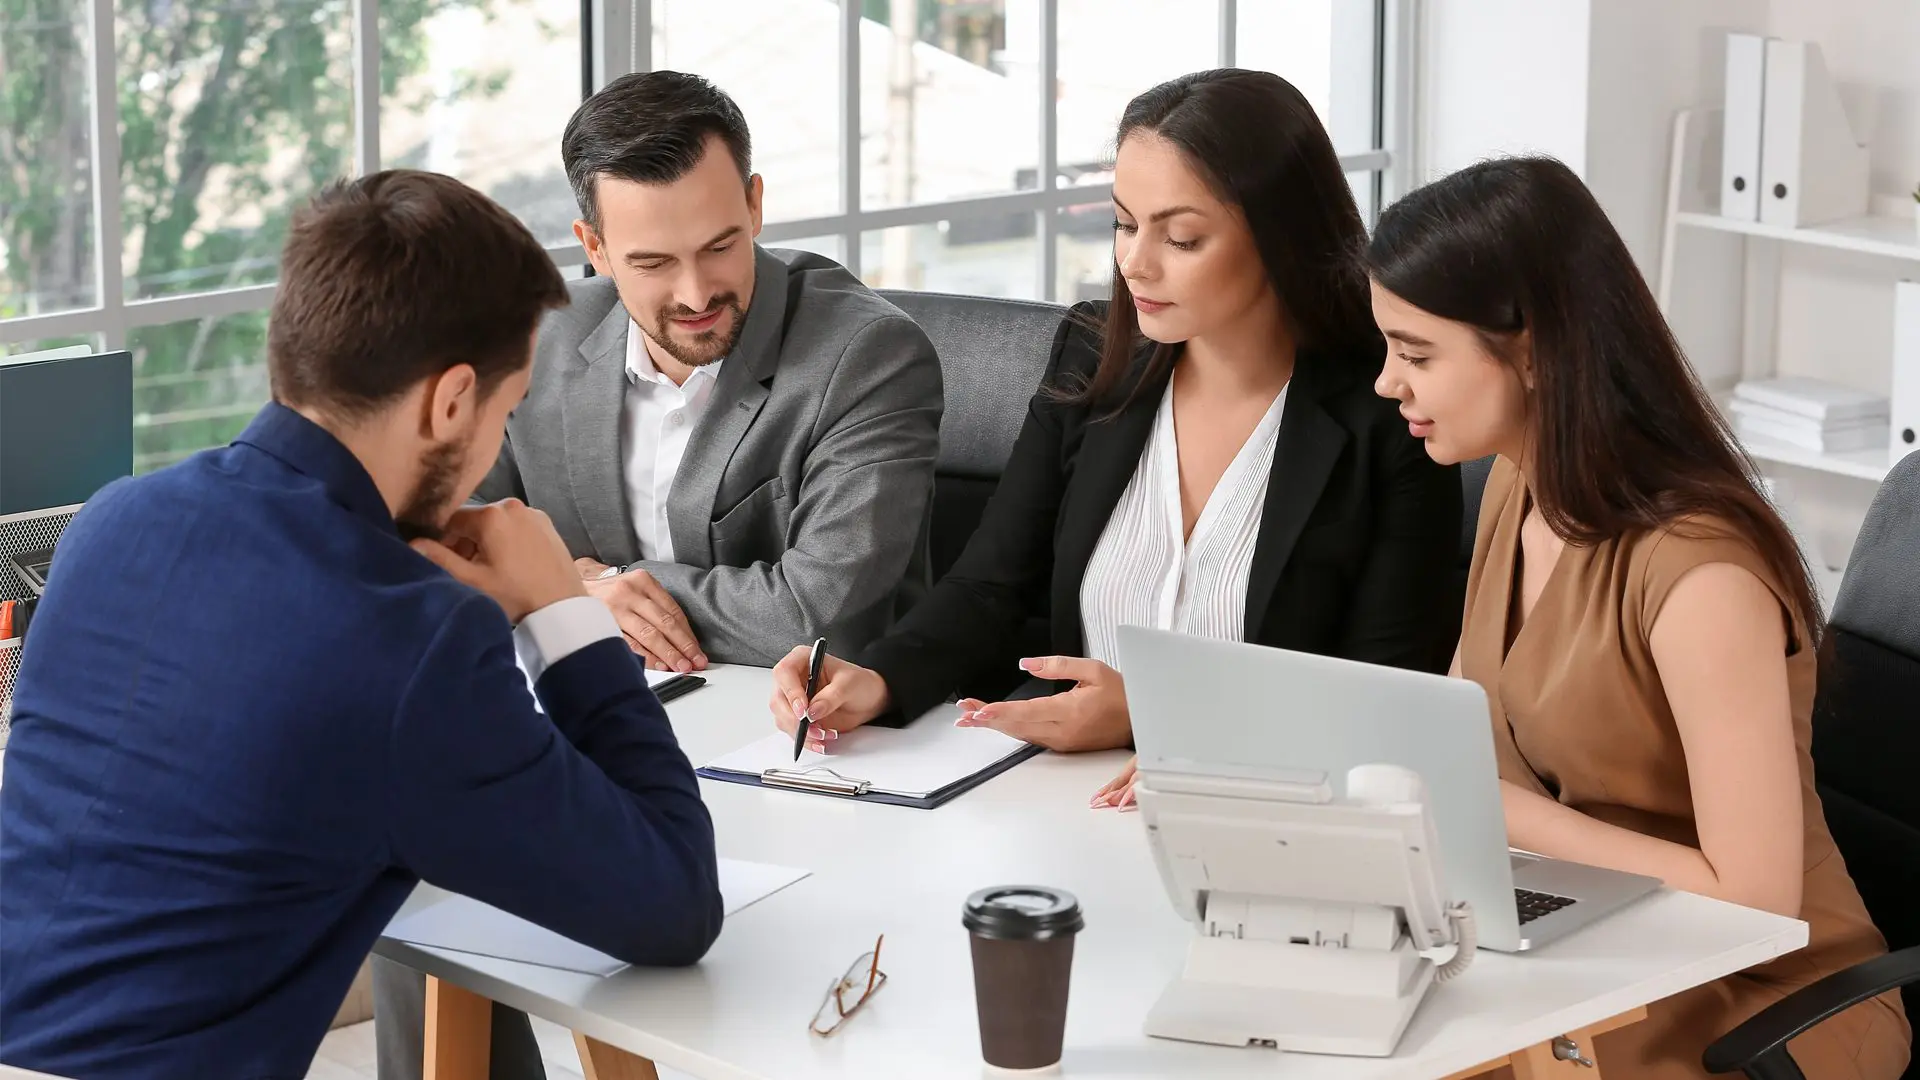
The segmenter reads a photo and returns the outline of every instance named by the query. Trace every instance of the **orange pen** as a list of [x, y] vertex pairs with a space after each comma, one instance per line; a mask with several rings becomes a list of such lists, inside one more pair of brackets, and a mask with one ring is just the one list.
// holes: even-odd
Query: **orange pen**
[[0, 603], [0, 640], [8, 640], [14, 637], [14, 630], [13, 630], [15, 601], [8, 600]]

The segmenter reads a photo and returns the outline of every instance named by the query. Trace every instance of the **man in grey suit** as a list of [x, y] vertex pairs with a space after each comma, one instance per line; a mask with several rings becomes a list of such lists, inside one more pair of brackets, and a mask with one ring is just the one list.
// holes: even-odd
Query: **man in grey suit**
[[572, 304], [540, 330], [533, 388], [510, 422], [507, 446], [479, 498], [517, 497], [546, 512], [648, 666], [686, 671], [717, 662], [772, 664], [796, 643], [822, 636], [851, 648], [879, 636], [927, 585], [925, 532], [942, 402], [938, 359], [921, 328], [841, 267], [820, 255], [760, 248], [762, 178], [750, 172], [748, 132], [739, 110], [725, 94], [698, 77], [658, 71], [622, 77], [584, 104], [567, 128], [562, 153], [584, 215], [575, 230], [598, 275], [572, 285]]
[[[571, 305], [547, 317], [537, 336], [532, 384], [510, 419], [500, 459], [476, 495], [483, 500], [517, 497], [548, 514], [594, 593], [611, 608], [629, 644], [653, 668], [687, 672], [714, 661], [771, 665], [796, 644], [824, 635], [836, 650], [856, 651], [881, 634], [929, 586], [925, 547], [942, 399], [939, 360], [921, 328], [838, 265], [819, 255], [759, 248], [763, 184], [751, 171], [748, 129], [734, 101], [703, 79], [671, 71], [619, 78], [579, 107], [563, 136], [563, 158], [583, 216], [573, 226], [598, 276], [570, 284]], [[381, 1080], [417, 1080], [422, 1071], [424, 979], [402, 967], [375, 960], [374, 983]], [[525, 1016], [495, 1005], [492, 1028], [494, 1080], [544, 1075]]]

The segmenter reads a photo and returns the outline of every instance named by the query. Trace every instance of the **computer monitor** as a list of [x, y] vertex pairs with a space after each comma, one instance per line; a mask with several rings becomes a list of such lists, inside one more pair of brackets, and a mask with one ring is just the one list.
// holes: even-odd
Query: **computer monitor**
[[0, 518], [85, 503], [101, 486], [132, 473], [133, 446], [132, 363], [128, 351], [71, 356], [25, 357], [0, 365]]

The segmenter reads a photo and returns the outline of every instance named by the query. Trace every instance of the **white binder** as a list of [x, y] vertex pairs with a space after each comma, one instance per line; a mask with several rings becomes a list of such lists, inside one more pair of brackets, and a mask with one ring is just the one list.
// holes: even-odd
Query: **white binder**
[[1720, 208], [1721, 216], [1746, 221], [1760, 220], [1761, 169], [1766, 39], [1759, 35], [1730, 32], [1727, 37], [1723, 153]]
[[1890, 464], [1920, 448], [1920, 282], [1900, 281], [1895, 284], [1895, 313], [1893, 342], [1891, 408], [1891, 427], [1888, 459]]
[[1765, 41], [1760, 220], [1766, 224], [1792, 228], [1866, 215], [1869, 197], [1868, 150], [1855, 137], [1851, 122], [1831, 80], [1817, 43], [1771, 39]]

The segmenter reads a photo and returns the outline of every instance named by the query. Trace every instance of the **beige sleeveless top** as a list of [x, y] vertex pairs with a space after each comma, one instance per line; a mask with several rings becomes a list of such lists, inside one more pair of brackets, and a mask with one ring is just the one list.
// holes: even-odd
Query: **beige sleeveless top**
[[[1510, 648], [1506, 642], [1512, 593], [1517, 584], [1520, 526], [1530, 503], [1515, 466], [1503, 458], [1495, 464], [1483, 498], [1460, 640], [1462, 674], [1482, 685], [1489, 697], [1500, 776], [1602, 821], [1676, 843], [1698, 846], [1684, 750], [1649, 647], [1652, 627], [1670, 590], [1687, 571], [1708, 563], [1732, 563], [1752, 573], [1786, 602], [1781, 584], [1754, 547], [1724, 522], [1705, 520], [1586, 547], [1566, 546]], [[1704, 1077], [1698, 1058], [1707, 1044], [1743, 1019], [1799, 986], [1886, 951], [1832, 840], [1814, 787], [1810, 723], [1818, 662], [1796, 618], [1787, 664], [1792, 717], [1802, 782], [1805, 883], [1801, 917], [1811, 929], [1807, 948], [1651, 1008], [1649, 1018], [1599, 1042], [1605, 1054], [1629, 1058], [1627, 1076]], [[1878, 998], [1828, 1021], [1790, 1045], [1807, 1076], [1894, 1080], [1907, 1063], [1909, 1031], [1896, 999]]]

